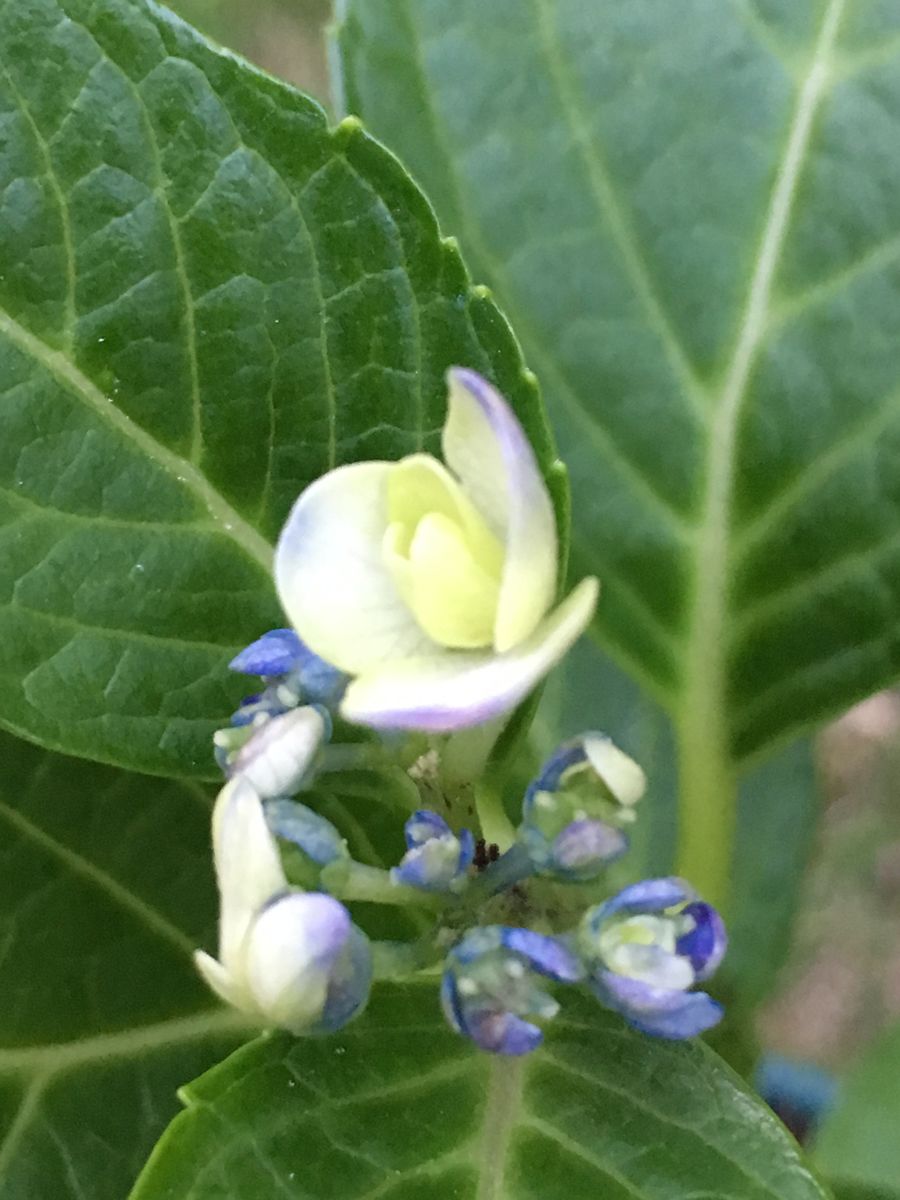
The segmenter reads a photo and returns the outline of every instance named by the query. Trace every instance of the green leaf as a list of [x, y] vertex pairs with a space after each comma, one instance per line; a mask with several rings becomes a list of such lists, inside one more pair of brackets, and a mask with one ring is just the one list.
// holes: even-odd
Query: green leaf
[[[742, 775], [739, 783], [737, 825], [733, 862], [733, 902], [729, 922], [729, 950], [717, 983], [729, 1004], [738, 1003], [745, 1009], [758, 1003], [773, 987], [787, 955], [792, 924], [821, 807], [812, 744], [802, 738]], [[562, 740], [594, 727], [605, 731], [645, 768], [649, 788], [638, 809], [638, 819], [631, 833], [631, 851], [614, 870], [623, 884], [675, 871], [678, 788], [675, 736], [668, 715], [588, 639], [582, 639], [548, 681], [531, 731], [533, 755], [518, 782], [521, 792], [538, 765]]]
[[457, 1200], [550, 1200], [582, 1196], [610, 1200], [679, 1200], [691, 1196], [736, 1200], [823, 1200], [825, 1194], [801, 1161], [796, 1146], [776, 1120], [711, 1053], [699, 1045], [668, 1044], [640, 1037], [587, 1001], [572, 1002], [552, 1024], [547, 1047], [521, 1060], [498, 1058], [478, 1052], [441, 1023], [433, 984], [379, 988], [367, 1015], [331, 1040], [303, 1042], [277, 1036], [254, 1042], [182, 1092], [188, 1107], [164, 1136], [132, 1194], [132, 1200], [275, 1200], [453, 1197]]
[[330, 131], [317, 104], [204, 41], [165, 10], [139, 0], [0, 0], [0, 634], [0, 723], [49, 747], [155, 773], [210, 775], [209, 735], [241, 695], [241, 683], [224, 669], [233, 651], [281, 620], [269, 577], [272, 540], [301, 487], [337, 463], [434, 448], [444, 414], [443, 371], [455, 361], [491, 375], [516, 405], [546, 471], [554, 458], [535, 386], [502, 317], [488, 296], [472, 291], [454, 243], [441, 239], [429, 205], [396, 161], [351, 120]]
[[896, 1191], [888, 1191], [838, 1182], [837, 1184], [832, 1184], [832, 1189], [836, 1200], [896, 1200], [900, 1192]]
[[850, 1185], [877, 1192], [876, 1200], [881, 1200], [881, 1191], [891, 1197], [900, 1196], [900, 1146], [897, 1135], [900, 1124], [900, 1025], [896, 1025], [878, 1038], [846, 1078], [837, 1107], [824, 1124], [815, 1142], [816, 1160], [824, 1172], [850, 1189]]
[[604, 585], [596, 630], [612, 654], [669, 711], [678, 734], [684, 871], [725, 894], [727, 861], [713, 878], [708, 846], [730, 842], [737, 768], [896, 677], [900, 663], [900, 494], [896, 464], [900, 439], [900, 160], [894, 152], [900, 120], [900, 7], [895, 0], [628, 0], [500, 0], [487, 6], [478, 0], [346, 0], [340, 37], [346, 102], [398, 151], [427, 189], [446, 228], [456, 232], [475, 271], [494, 286], [544, 384], [563, 454], [573, 474], [574, 565], [600, 572]]
[[215, 901], [209, 854], [209, 798], [199, 787], [137, 776], [51, 754], [1, 734], [0, 839], [3, 848], [0, 895], [0, 1194], [14, 1200], [121, 1200], [175, 1109], [175, 1088], [234, 1049], [240, 1039], [236, 1017], [215, 1006], [193, 969], [190, 955], [195, 944], [212, 945]]

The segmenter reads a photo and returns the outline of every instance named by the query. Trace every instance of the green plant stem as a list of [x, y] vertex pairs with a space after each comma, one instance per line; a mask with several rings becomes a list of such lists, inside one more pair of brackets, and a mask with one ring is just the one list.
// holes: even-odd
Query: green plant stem
[[482, 779], [475, 787], [475, 800], [482, 836], [487, 843], [497, 845], [502, 852], [506, 850], [516, 841], [516, 832], [504, 809], [502, 799], [498, 791]]
[[444, 950], [436, 945], [433, 937], [429, 935], [414, 942], [372, 941], [373, 967], [373, 976], [375, 980], [390, 980], [407, 978], [438, 963], [444, 956]]
[[703, 898], [727, 917], [730, 901], [732, 868], [737, 820], [737, 783], [727, 755], [722, 749], [725, 740], [709, 736], [709, 732], [695, 721], [683, 733], [680, 744], [679, 823], [677, 854], [677, 873], [689, 882]]
[[344, 901], [366, 901], [404, 907], [411, 906], [438, 911], [446, 904], [445, 898], [422, 890], [393, 882], [387, 870], [352, 861], [348, 863], [341, 862], [325, 868], [321, 874], [321, 884], [335, 897]]

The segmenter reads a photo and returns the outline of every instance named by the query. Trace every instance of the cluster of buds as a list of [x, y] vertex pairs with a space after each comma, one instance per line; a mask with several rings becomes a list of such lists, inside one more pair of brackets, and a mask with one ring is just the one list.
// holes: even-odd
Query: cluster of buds
[[[725, 954], [726, 938], [721, 918], [679, 878], [634, 882], [610, 897], [603, 883], [608, 866], [623, 856], [646, 782], [642, 769], [606, 736], [591, 732], [566, 742], [548, 759], [524, 794], [519, 824], [497, 856], [477, 854], [475, 834], [455, 821], [457, 797], [444, 795], [445, 815], [423, 806], [406, 815], [393, 869], [356, 862], [336, 827], [300, 800], [341, 747], [328, 747], [336, 717], [374, 730], [387, 757], [408, 732], [428, 735], [439, 756], [447, 735], [505, 717], [562, 656], [592, 617], [597, 583], [587, 579], [553, 610], [559, 564], [552, 504], [524, 432], [504, 399], [473, 371], [453, 370], [443, 441], [446, 464], [420, 453], [397, 463], [364, 463], [338, 468], [307, 488], [293, 509], [277, 548], [275, 577], [283, 605], [294, 626], [261, 636], [231, 663], [235, 671], [260, 677], [261, 685], [214, 738], [216, 758], [227, 780], [214, 809], [212, 838], [220, 898], [219, 958], [198, 951], [197, 966], [217, 995], [256, 1022], [302, 1035], [335, 1031], [364, 1009], [373, 981], [443, 964], [440, 1003], [451, 1026], [488, 1052], [516, 1055], [533, 1050], [543, 1037], [540, 1025], [559, 1009], [553, 986], [580, 986], [646, 1034], [668, 1038], [694, 1037], [720, 1019], [720, 1005], [695, 986], [709, 978]], [[372, 942], [350, 914], [356, 900], [421, 905], [431, 932], [413, 946]], [[554, 927], [539, 930], [499, 923], [505, 894], [515, 887], [515, 913], [528, 912], [530, 897], [572, 883], [573, 905], [556, 905]], [[530, 909], [546, 923], [548, 908], [537, 901]]]
[[[441, 1005], [450, 1025], [486, 1051], [515, 1055], [534, 1049], [543, 1037], [538, 1021], [553, 1017], [560, 1004], [546, 989], [552, 983], [586, 987], [606, 1006], [646, 1033], [667, 1038], [691, 1037], [714, 1025], [722, 1013], [719, 1004], [694, 986], [710, 977], [722, 958], [727, 940], [721, 918], [680, 879], [668, 878], [639, 882], [588, 908], [577, 925], [551, 934], [513, 926], [478, 923], [480, 911], [505, 890], [537, 876], [563, 883], [601, 881], [607, 866], [627, 852], [627, 832], [646, 782], [639, 767], [606, 737], [593, 732], [567, 742], [552, 755], [525, 792], [515, 843], [481, 872], [475, 865], [475, 836], [432, 810], [419, 809], [404, 821], [405, 852], [388, 872], [354, 862], [340, 833], [329, 820], [279, 789], [288, 778], [297, 791], [313, 781], [330, 725], [318, 706], [301, 705], [261, 721], [228, 770], [229, 780], [218, 798], [213, 819], [213, 843], [221, 900], [219, 959], [198, 952], [198, 966], [216, 993], [253, 1019], [303, 1035], [335, 1030], [363, 1009], [373, 980], [373, 947], [345, 906], [356, 897], [396, 902], [399, 892], [443, 899], [434, 918], [433, 945], [436, 956], [450, 939], [441, 986]], [[355, 892], [351, 883], [361, 873], [369, 891]]]

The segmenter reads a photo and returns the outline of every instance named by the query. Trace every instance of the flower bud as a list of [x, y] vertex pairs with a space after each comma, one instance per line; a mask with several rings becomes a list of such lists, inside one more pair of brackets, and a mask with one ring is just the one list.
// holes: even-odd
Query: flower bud
[[716, 909], [699, 900], [687, 884], [673, 877], [635, 883], [584, 915], [578, 937], [578, 946], [590, 969], [589, 984], [602, 1003], [621, 1014], [634, 1027], [652, 1035], [672, 1039], [690, 1038], [718, 1023], [723, 1009], [708, 994], [688, 990], [711, 976], [723, 958], [728, 943], [724, 925]]
[[304, 706], [284, 713], [255, 727], [237, 750], [226, 756], [226, 772], [229, 777], [243, 776], [264, 799], [293, 794], [301, 789], [310, 777], [320, 745], [330, 732], [330, 720], [326, 711], [315, 706]]
[[282, 797], [278, 797], [265, 802], [265, 815], [269, 828], [278, 838], [292, 843], [300, 849], [303, 854], [315, 864], [321, 867], [348, 856], [346, 842], [332, 823], [306, 806], [296, 801]]
[[404, 824], [407, 851], [398, 867], [392, 868], [391, 877], [394, 882], [433, 892], [459, 892], [466, 886], [468, 869], [474, 857], [474, 840], [471, 831], [464, 829], [456, 836], [442, 816], [428, 810], [419, 810]]
[[469, 1037], [482, 1049], [496, 1053], [519, 1055], [532, 1051], [543, 1039], [542, 1030], [524, 1017], [552, 1018], [558, 1010], [558, 1003], [537, 984], [540, 976], [571, 984], [583, 977], [583, 969], [577, 957], [560, 940], [528, 930], [501, 926], [488, 926], [470, 930], [448, 956], [441, 989], [441, 1002], [447, 1020], [455, 1030]]
[[214, 856], [220, 896], [219, 959], [198, 950], [194, 960], [208, 984], [221, 998], [261, 1024], [277, 1026], [298, 1034], [337, 1029], [359, 1011], [368, 997], [372, 972], [371, 952], [367, 939], [353, 926], [347, 910], [330, 895], [289, 892], [275, 841], [267, 825], [260, 797], [247, 779], [239, 775], [221, 791], [213, 813]]
[[232, 670], [244, 674], [261, 676], [267, 684], [268, 703], [274, 711], [281, 702], [283, 711], [302, 702], [331, 706], [339, 701], [347, 684], [347, 677], [308, 648], [292, 629], [276, 629], [265, 634], [235, 657], [229, 665]]
[[547, 762], [526, 792], [519, 836], [538, 872], [575, 881], [589, 880], [628, 849], [628, 839], [622, 829], [635, 819], [635, 806], [645, 788], [645, 777], [640, 767], [602, 734], [587, 733], [560, 746]]

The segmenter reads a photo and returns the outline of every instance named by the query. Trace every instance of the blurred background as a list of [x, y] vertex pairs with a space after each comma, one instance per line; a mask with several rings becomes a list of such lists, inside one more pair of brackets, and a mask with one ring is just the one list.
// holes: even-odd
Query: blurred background
[[[869, 699], [830, 727], [817, 741], [822, 814], [813, 854], [804, 881], [803, 900], [794, 931], [791, 953], [770, 1000], [759, 1013], [758, 1032], [763, 1047], [769, 1052], [840, 1073], [881, 1030], [900, 1018], [900, 806], [896, 801], [900, 780], [900, 696], [890, 691]], [[327, 30], [331, 15], [328, 0], [174, 0], [169, 6], [217, 41], [313, 95], [328, 109]]]

